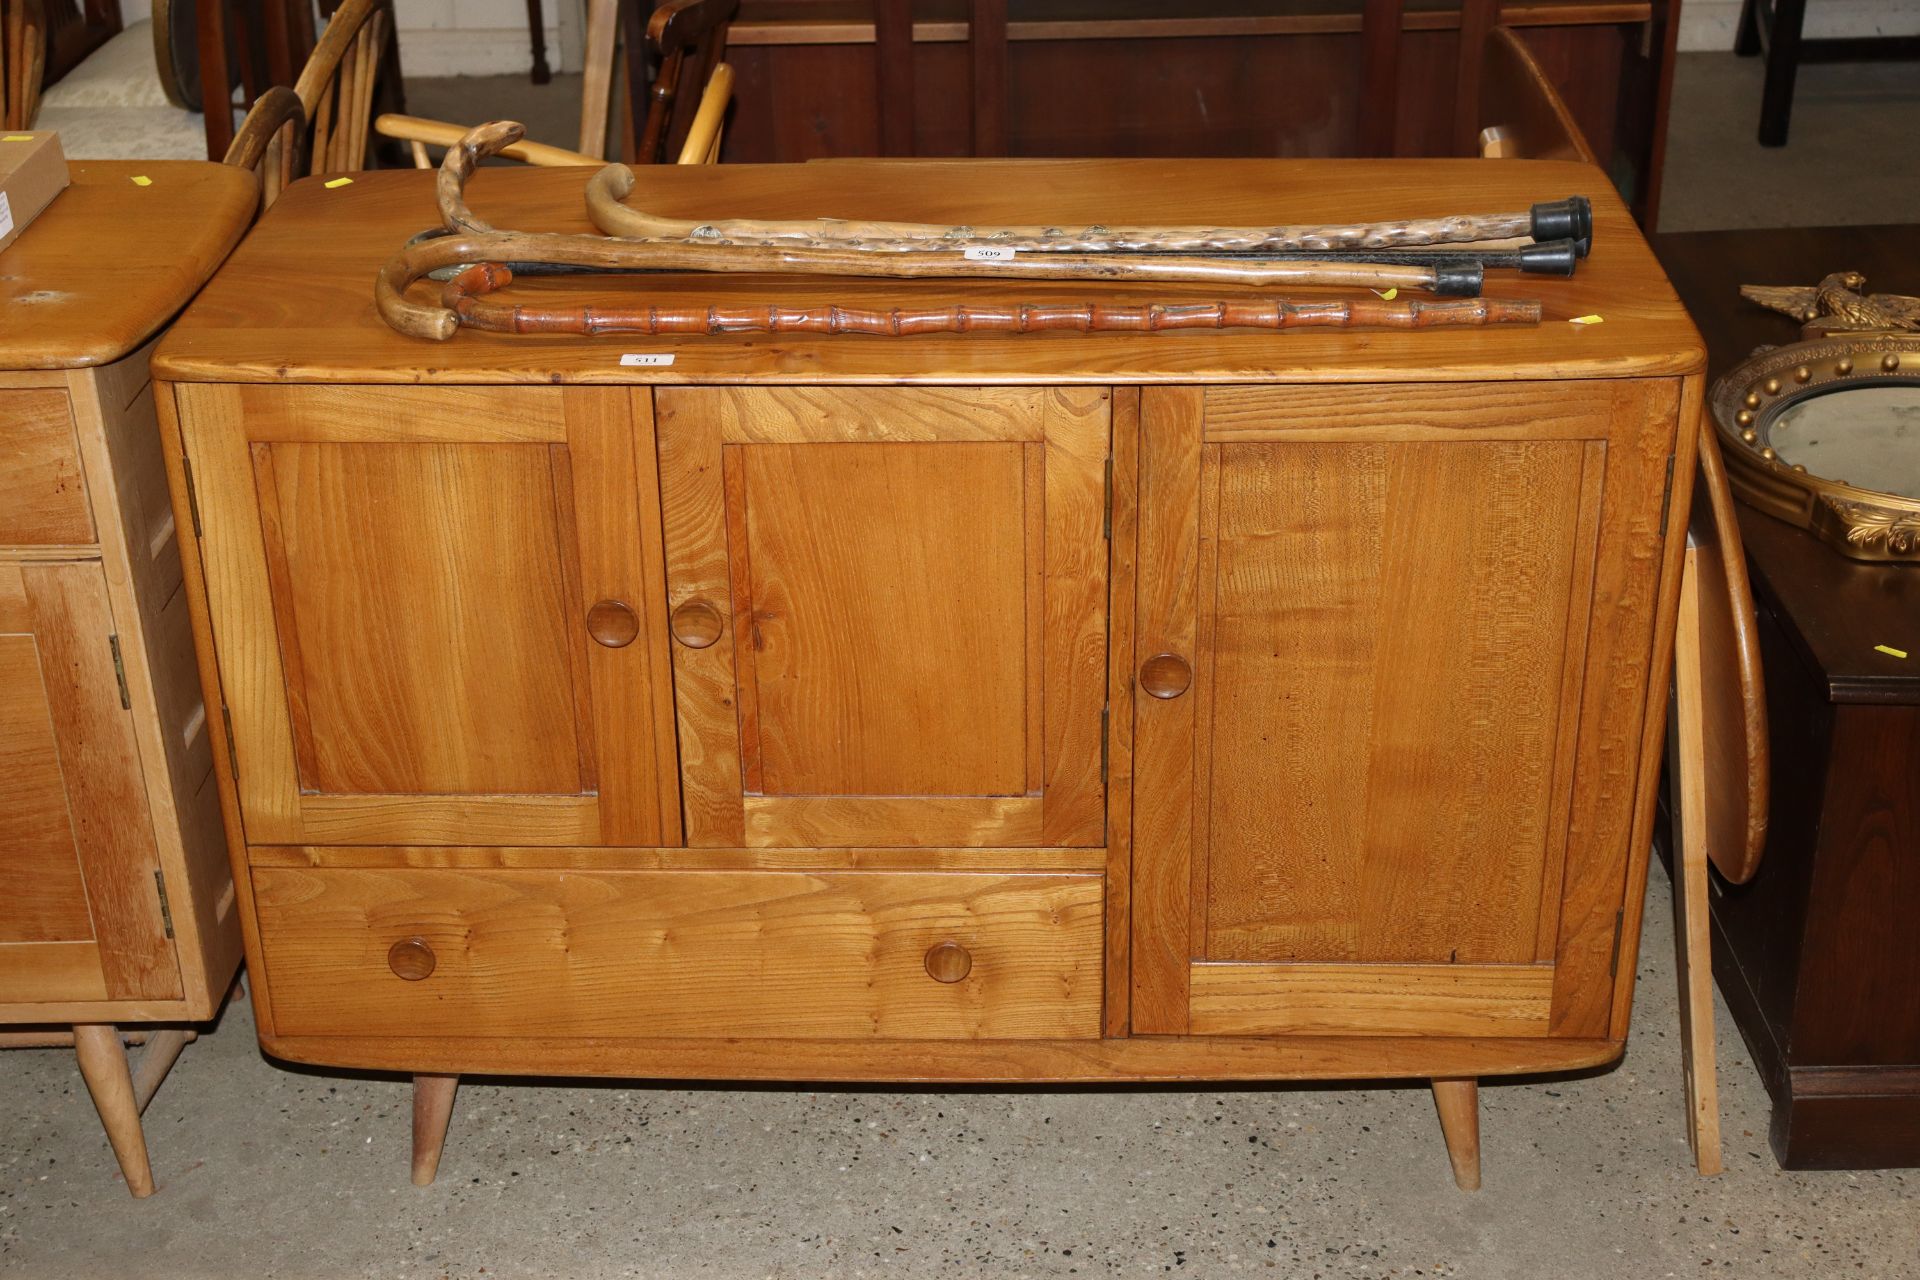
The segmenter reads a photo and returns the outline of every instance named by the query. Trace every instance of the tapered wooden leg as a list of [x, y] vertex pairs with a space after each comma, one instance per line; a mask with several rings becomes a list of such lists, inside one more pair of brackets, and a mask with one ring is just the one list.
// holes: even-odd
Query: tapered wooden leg
[[132, 1195], [137, 1198], [149, 1197], [155, 1190], [128, 1060], [115, 1028], [110, 1025], [77, 1025], [73, 1028], [76, 1053], [82, 1074]]
[[412, 1182], [419, 1187], [429, 1185], [435, 1180], [459, 1079], [458, 1075], [416, 1074], [414, 1080], [412, 1139]]
[[1718, 1107], [1708, 893], [1709, 872], [1706, 827], [1706, 762], [1700, 621], [1700, 587], [1694, 547], [1685, 552], [1676, 627], [1673, 713], [1669, 737], [1669, 754], [1674, 780], [1672, 826], [1672, 888], [1688, 1137], [1701, 1176], [1717, 1176], [1723, 1169]]
[[1463, 1191], [1476, 1191], [1481, 1185], [1477, 1079], [1436, 1079], [1431, 1082], [1437, 1110], [1457, 1186]]

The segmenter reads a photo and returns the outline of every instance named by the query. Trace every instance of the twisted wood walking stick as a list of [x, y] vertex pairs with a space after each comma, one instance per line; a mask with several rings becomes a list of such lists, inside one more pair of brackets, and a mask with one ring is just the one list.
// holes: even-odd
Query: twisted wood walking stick
[[[955, 247], [907, 255], [794, 245], [740, 245], [685, 239], [498, 231], [474, 215], [465, 202], [464, 186], [480, 159], [520, 139], [520, 125], [498, 122], [478, 127], [448, 153], [436, 181], [444, 228], [415, 238], [381, 270], [375, 289], [377, 309], [392, 327], [414, 336], [446, 340], [462, 325], [511, 332], [733, 332], [747, 330], [903, 334], [984, 329], [1026, 333], [1049, 327], [1112, 331], [1241, 326], [1275, 328], [1374, 325], [1409, 328], [1441, 325], [1538, 322], [1538, 302], [1405, 303], [1265, 301], [1140, 307], [1110, 305], [892, 308], [872, 312], [846, 308], [598, 308], [537, 309], [481, 300], [518, 275], [580, 272], [691, 271], [922, 278], [928, 277], [1199, 281], [1265, 286], [1285, 284], [1479, 291], [1478, 263], [1465, 278], [1443, 265], [1304, 261], [1240, 261], [1181, 256], [1134, 259], [1107, 253], [1055, 253], [1007, 261], [976, 261]], [[435, 303], [409, 296], [414, 285], [428, 275], [456, 277]], [[591, 180], [590, 188], [616, 188], [624, 166], [610, 166]]]

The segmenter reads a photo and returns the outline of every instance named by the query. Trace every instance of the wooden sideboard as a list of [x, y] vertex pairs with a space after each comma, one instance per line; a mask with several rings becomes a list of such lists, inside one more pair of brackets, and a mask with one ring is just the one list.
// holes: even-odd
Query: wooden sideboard
[[[337, 191], [302, 182], [281, 199], [162, 345], [163, 425], [187, 564], [264, 1048], [291, 1061], [416, 1073], [416, 1180], [431, 1179], [460, 1072], [799, 1080], [1030, 1081], [1413, 1077], [1433, 1080], [1459, 1179], [1477, 1181], [1476, 1078], [1612, 1062], [1626, 1038], [1703, 357], [1695, 331], [1597, 169], [1549, 162], [879, 162], [661, 169], [640, 197], [657, 213], [1082, 223], [1289, 222], [1507, 209], [1581, 190], [1596, 197], [1596, 249], [1576, 280], [1495, 286], [1546, 297], [1545, 324], [1496, 330], [845, 338], [400, 338], [371, 309], [376, 267], [434, 215], [430, 174], [369, 173]], [[664, 304], [1035, 298], [1142, 297], [1129, 287], [659, 276], [644, 283]], [[584, 231], [581, 170], [481, 171], [468, 194], [495, 225]], [[531, 286], [634, 296], [635, 280]]]
[[[243, 233], [257, 201], [252, 175], [208, 163], [74, 163], [71, 184], [0, 257], [0, 617], [0, 1028], [0, 1046], [72, 1044], [132, 1194], [144, 1197], [154, 1186], [138, 1115], [197, 1023], [212, 1019], [236, 974], [241, 946], [175, 529], [149, 381], [150, 338], [182, 306]], [[130, 1070], [120, 1031], [146, 1040], [141, 1061]]]

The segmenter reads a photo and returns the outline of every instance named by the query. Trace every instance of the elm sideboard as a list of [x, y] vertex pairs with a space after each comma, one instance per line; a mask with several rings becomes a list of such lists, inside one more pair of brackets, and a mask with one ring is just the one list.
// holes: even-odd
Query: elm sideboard
[[[290, 1061], [415, 1075], [415, 1181], [432, 1180], [461, 1073], [840, 1081], [1191, 1080], [1400, 1077], [1432, 1082], [1457, 1179], [1478, 1184], [1477, 1078], [1611, 1063], [1626, 1039], [1703, 361], [1699, 338], [1602, 174], [1581, 164], [1424, 161], [871, 162], [650, 171], [637, 198], [665, 216], [828, 216], [968, 222], [1292, 222], [1518, 208], [1580, 190], [1596, 198], [1596, 248], [1576, 280], [1494, 286], [1547, 299], [1540, 326], [1473, 330], [867, 338], [400, 337], [372, 309], [375, 270], [435, 214], [430, 174], [370, 173], [337, 190], [302, 182], [280, 200], [161, 346], [162, 421], [207, 692], [263, 1048]], [[664, 302], [833, 301], [1141, 297], [1138, 288], [658, 276], [643, 286]], [[584, 231], [584, 171], [486, 169], [468, 187], [476, 211], [497, 226]], [[531, 285], [634, 297], [636, 280]]]
[[[153, 338], [243, 235], [258, 200], [253, 175], [214, 164], [76, 161], [67, 187], [0, 256], [0, 654], [0, 1046], [72, 1045], [131, 1192], [142, 1197], [155, 1189], [139, 1114], [189, 1037], [216, 1013], [240, 965], [241, 941], [179, 554], [148, 373]], [[131, 1067], [121, 1037], [145, 1039], [141, 1059]]]

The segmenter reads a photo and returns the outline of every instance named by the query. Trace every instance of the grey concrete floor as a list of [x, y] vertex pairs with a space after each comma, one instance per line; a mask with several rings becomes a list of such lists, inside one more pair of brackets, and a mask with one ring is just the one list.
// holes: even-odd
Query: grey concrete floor
[[1718, 1026], [1727, 1173], [1708, 1181], [1693, 1174], [1686, 1146], [1665, 875], [1655, 869], [1630, 1050], [1616, 1070], [1483, 1087], [1484, 1191], [1455, 1191], [1425, 1087], [899, 1091], [478, 1082], [462, 1086], [437, 1186], [408, 1184], [408, 1085], [400, 1079], [290, 1070], [260, 1056], [244, 1005], [185, 1053], [145, 1117], [160, 1193], [143, 1203], [128, 1198], [69, 1052], [25, 1049], [0, 1057], [0, 1272], [55, 1278], [134, 1273], [150, 1277], [744, 1277], [1224, 1275], [1610, 1280], [1676, 1276], [1896, 1279], [1920, 1274], [1920, 1173], [1782, 1173], [1765, 1147], [1766, 1101], [1750, 1059], [1722, 1009]]

